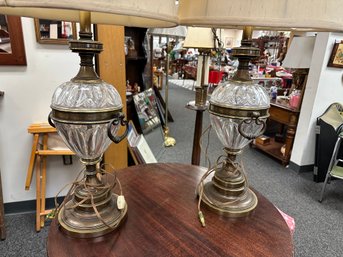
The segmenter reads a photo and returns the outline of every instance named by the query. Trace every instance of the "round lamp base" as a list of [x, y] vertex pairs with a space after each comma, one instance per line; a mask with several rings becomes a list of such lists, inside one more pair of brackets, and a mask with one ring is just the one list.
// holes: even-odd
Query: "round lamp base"
[[233, 194], [230, 196], [224, 194], [218, 191], [216, 187], [212, 181], [205, 183], [202, 199], [202, 203], [206, 204], [204, 205], [219, 214], [230, 217], [243, 217], [248, 215], [253, 212], [256, 207], [258, 203], [257, 197], [253, 191], [249, 188], [245, 188], [245, 192], [237, 196]]
[[100, 220], [90, 204], [88, 211], [81, 210], [77, 207], [73, 208], [72, 206], [76, 204], [73, 199], [67, 202], [61, 209], [58, 214], [58, 221], [60, 225], [60, 229], [66, 234], [72, 237], [77, 238], [92, 238], [101, 236], [111, 232], [116, 229], [122, 224], [125, 219], [127, 215], [127, 207], [126, 203], [124, 209], [119, 210], [117, 206], [117, 195], [112, 192], [111, 198], [107, 204], [98, 209], [98, 213], [102, 220]]

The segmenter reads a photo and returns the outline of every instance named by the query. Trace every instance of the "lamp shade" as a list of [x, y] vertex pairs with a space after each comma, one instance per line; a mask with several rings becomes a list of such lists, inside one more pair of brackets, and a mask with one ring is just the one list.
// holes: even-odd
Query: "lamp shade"
[[185, 39], [183, 47], [187, 48], [214, 48], [214, 39], [213, 34], [211, 28], [207, 28], [189, 27], [188, 30], [187, 35]]
[[343, 1], [339, 0], [304, 0], [300, 1], [296, 0], [276, 0], [278, 1], [262, 0], [257, 1], [251, 0], [217, 0], [182, 0], [179, 4], [179, 12], [180, 24], [184, 25], [188, 25], [210, 27], [228, 27], [233, 28], [248, 25], [248, 26], [279, 29], [285, 28], [289, 30], [297, 28], [306, 29], [317, 31], [343, 31], [343, 17], [342, 15]]
[[293, 38], [289, 49], [287, 53], [283, 62], [283, 66], [289, 68], [301, 69], [302, 68], [310, 68], [315, 41], [315, 37], [313, 36], [311, 37], [295, 37]]
[[178, 27], [168, 28], [152, 28], [148, 29], [147, 33], [152, 34], [150, 35], [163, 36], [178, 37], [185, 38], [187, 33], [187, 28], [184, 26], [176, 26]]
[[0, 0], [0, 13], [3, 14], [46, 19], [50, 20], [55, 19], [79, 22], [79, 11], [91, 11], [92, 23], [101, 24], [110, 24], [141, 27], [171, 27], [177, 25], [178, 21], [177, 14], [177, 6], [174, 0], [163, 0], [165, 1], [153, 0], [138, 1], [132, 0], [84, 0], [80, 1], [58, 0]]

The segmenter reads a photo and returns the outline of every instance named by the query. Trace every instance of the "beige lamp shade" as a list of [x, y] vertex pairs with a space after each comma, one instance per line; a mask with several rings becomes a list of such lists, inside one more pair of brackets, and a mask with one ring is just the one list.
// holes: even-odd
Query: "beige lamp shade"
[[342, 13], [343, 5], [343, 0], [276, 0], [229, 0], [231, 1], [223, 0], [183, 0], [179, 2], [179, 12], [180, 24], [209, 27], [232, 28], [246, 26], [252, 26], [256, 28], [285, 29], [290, 30], [298, 28], [303, 30], [324, 31], [343, 31], [343, 17]]
[[211, 28], [210, 28], [189, 27], [188, 30], [187, 35], [184, 42], [183, 47], [188, 48], [198, 48], [202, 49], [207, 48], [214, 48], [214, 39], [213, 34]]
[[315, 41], [316, 37], [312, 36], [313, 37], [294, 37], [292, 40], [290, 47], [287, 52], [287, 53], [283, 62], [283, 66], [287, 68], [301, 69], [304, 68], [310, 68]]
[[141, 27], [172, 27], [178, 25], [177, 6], [174, 0], [146, 0], [142, 1], [130, 0], [84, 0], [80, 1], [60, 0], [0, 0], [0, 14], [13, 15], [26, 17], [30, 17], [53, 20], [54, 19], [79, 22], [79, 11], [91, 11], [91, 22], [97, 24], [111, 24]]
[[183, 26], [176, 26], [178, 27], [168, 28], [152, 28], [148, 29], [147, 33], [152, 34], [150, 35], [163, 36], [176, 37], [185, 38], [187, 33], [187, 27]]

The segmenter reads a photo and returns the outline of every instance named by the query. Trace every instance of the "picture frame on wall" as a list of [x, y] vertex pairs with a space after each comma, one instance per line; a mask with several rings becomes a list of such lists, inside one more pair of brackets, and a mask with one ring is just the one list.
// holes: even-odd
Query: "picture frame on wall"
[[38, 43], [43, 44], [63, 44], [67, 45], [69, 40], [77, 39], [76, 25], [74, 22], [62, 21], [53, 20], [39, 19], [34, 19], [35, 27], [36, 39]]
[[343, 68], [343, 42], [341, 41], [342, 42], [335, 43], [333, 47], [333, 48], [328, 64], [329, 67]]
[[26, 65], [26, 57], [24, 41], [21, 21], [21, 17], [14, 16], [0, 15], [0, 65]]
[[234, 45], [234, 38], [232, 37], [225, 37], [225, 48], [232, 48]]

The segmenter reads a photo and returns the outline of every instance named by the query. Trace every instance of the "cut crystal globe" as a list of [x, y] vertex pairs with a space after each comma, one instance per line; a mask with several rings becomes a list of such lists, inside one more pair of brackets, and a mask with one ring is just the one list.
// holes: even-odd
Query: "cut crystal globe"
[[[237, 116], [223, 115], [216, 113], [210, 112], [211, 123], [215, 130], [219, 139], [226, 148], [233, 150], [239, 150], [246, 146], [251, 140], [251, 139], [243, 136], [240, 132], [239, 127], [241, 127], [241, 131], [245, 134], [249, 134], [251, 138], [258, 136], [261, 132], [261, 125], [255, 122], [243, 123], [241, 117], [239, 115], [239, 110], [255, 112], [261, 110], [269, 108], [270, 102], [268, 93], [263, 87], [256, 83], [256, 84], [252, 81], [241, 82], [233, 80], [231, 80], [226, 84], [217, 86], [213, 92], [210, 101], [211, 105], [219, 106], [219, 107], [227, 109], [235, 110], [238, 114]], [[260, 120], [265, 122], [267, 118], [261, 118]]]
[[[64, 112], [81, 113], [85, 115], [93, 113], [111, 112], [122, 109], [122, 102], [119, 94], [113, 86], [101, 80], [96, 83], [76, 82], [72, 81], [66, 82], [59, 86], [54, 92], [51, 105], [52, 109]], [[92, 123], [85, 121], [73, 123], [65, 122], [61, 119], [54, 119], [55, 125], [60, 135], [68, 146], [83, 160], [98, 160], [107, 148], [112, 142], [108, 136], [107, 131], [108, 124], [110, 120], [100, 120], [96, 123]], [[111, 131], [113, 135], [117, 134], [120, 124], [111, 125]]]

